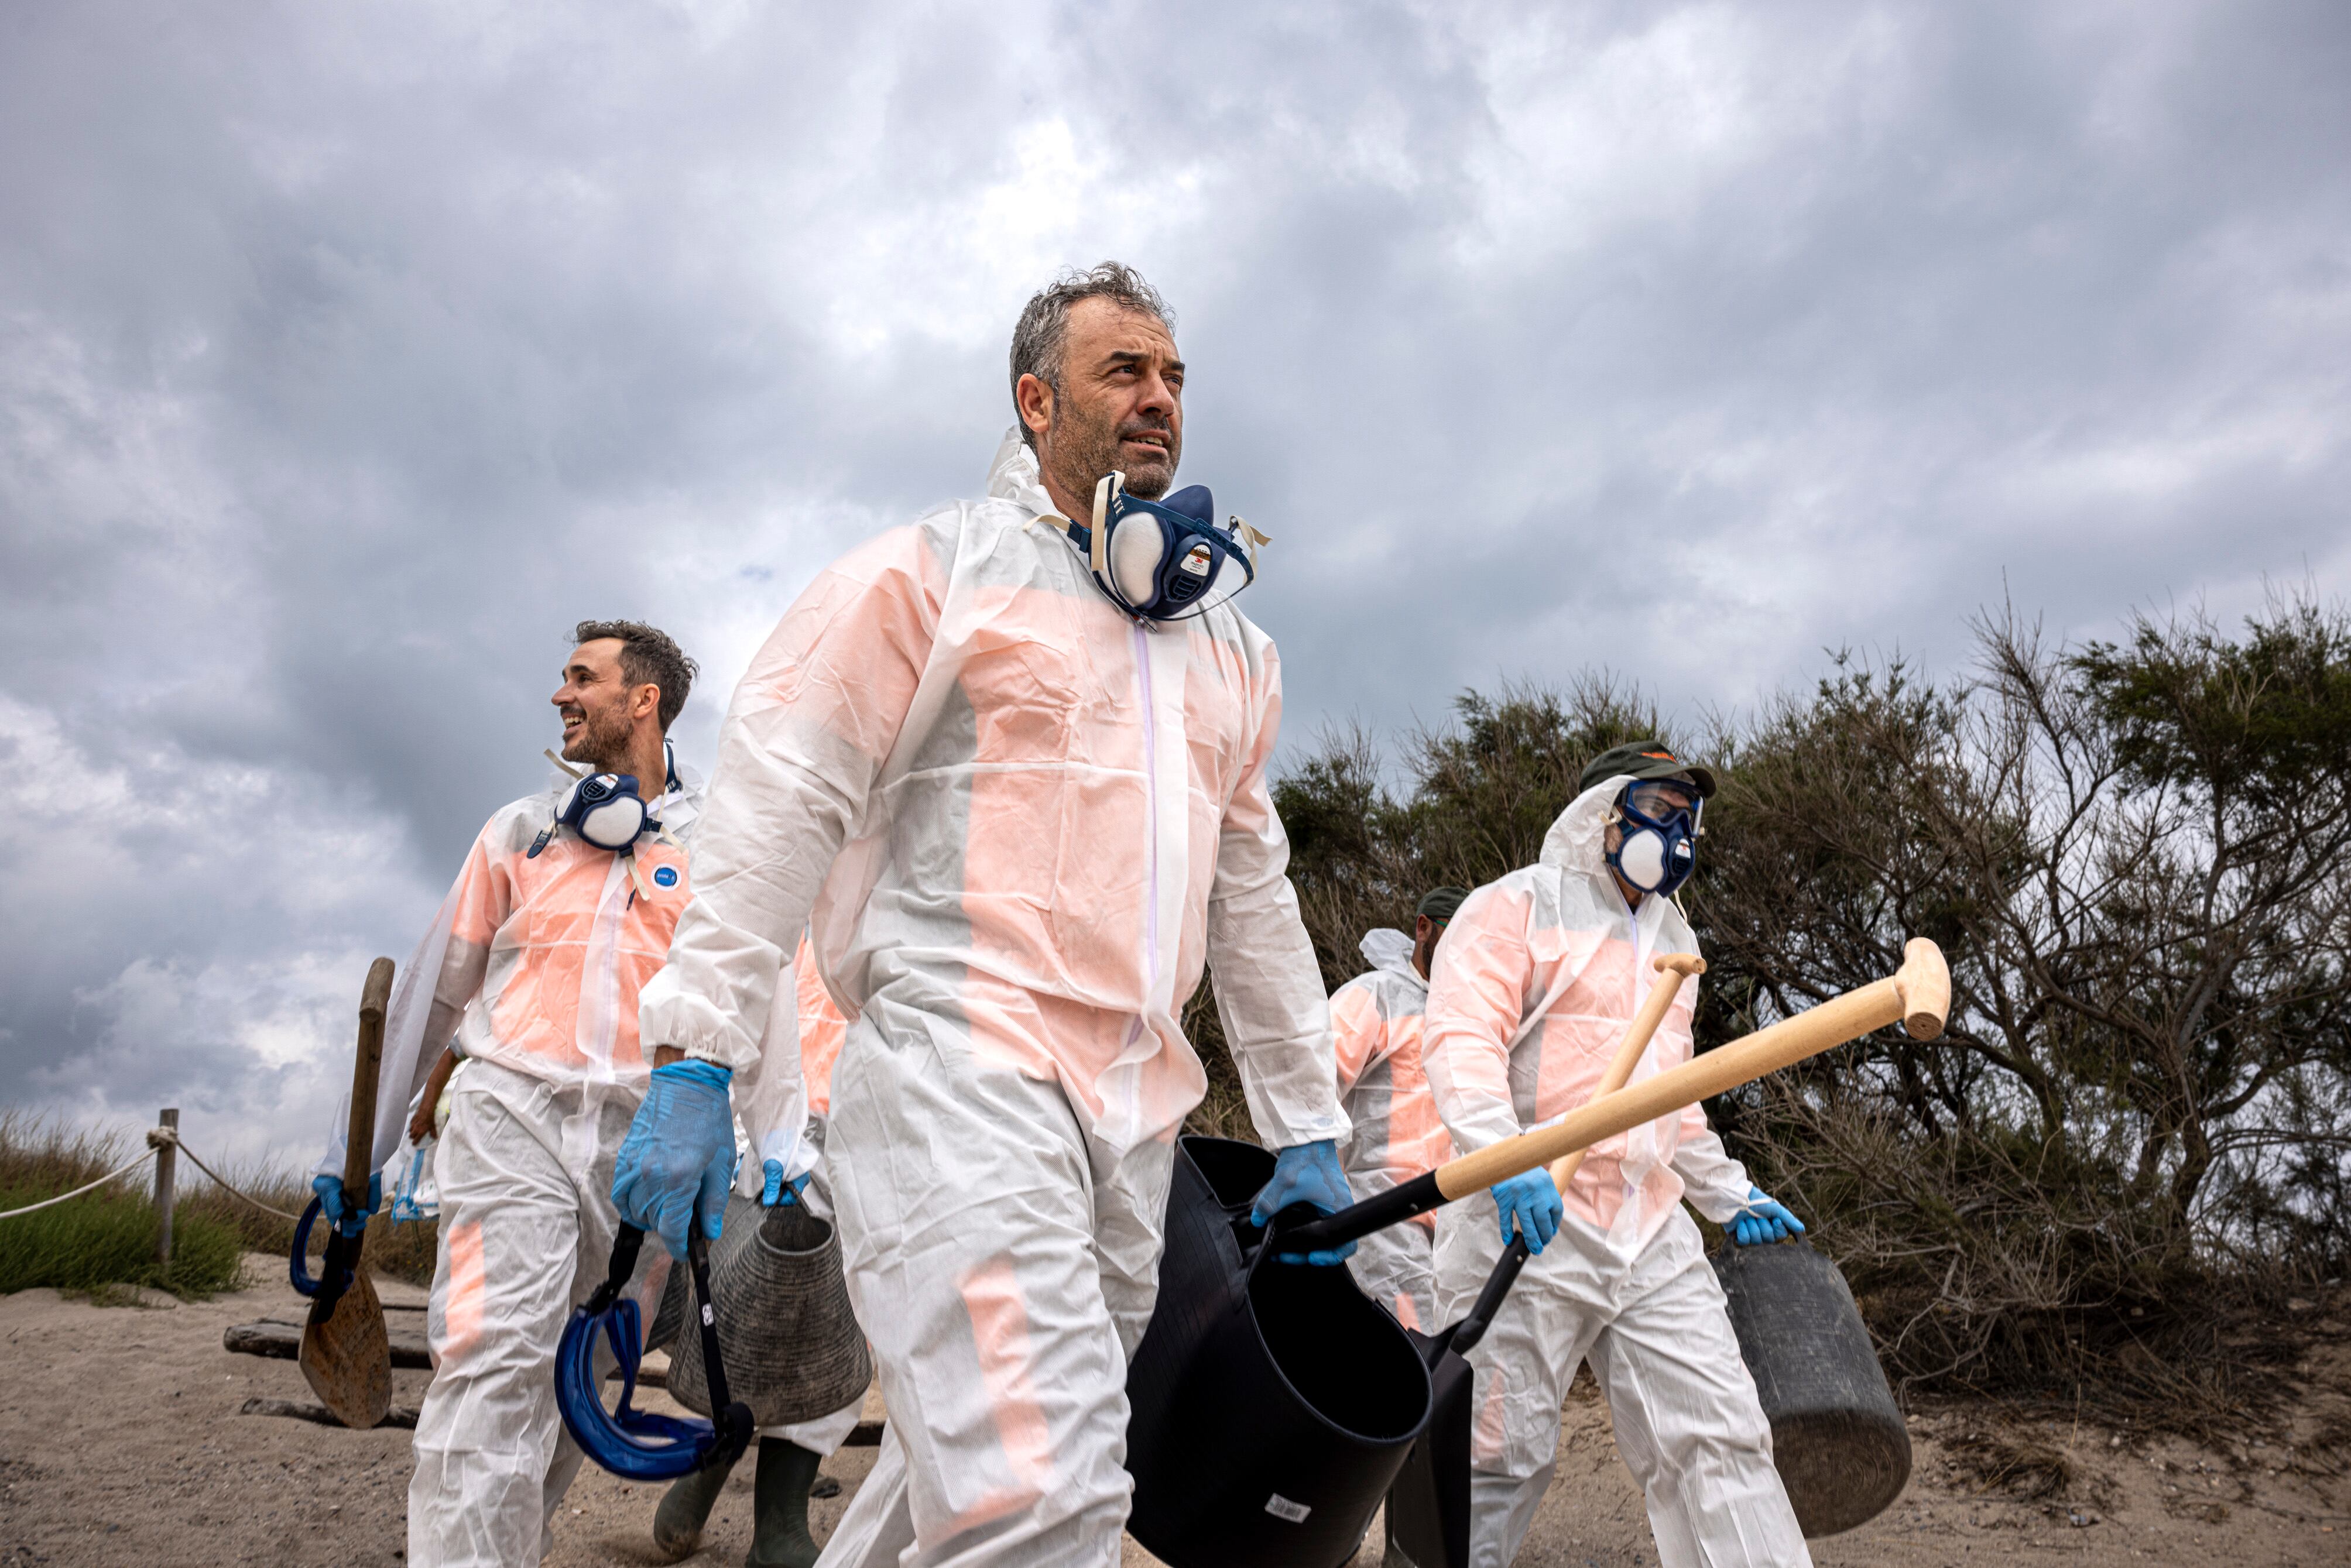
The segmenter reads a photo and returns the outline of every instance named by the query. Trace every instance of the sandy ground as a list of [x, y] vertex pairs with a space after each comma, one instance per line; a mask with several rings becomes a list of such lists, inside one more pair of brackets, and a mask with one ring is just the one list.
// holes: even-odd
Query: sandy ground
[[[259, 1317], [294, 1318], [300, 1308], [272, 1259], [256, 1258], [252, 1277], [268, 1282], [206, 1303], [99, 1308], [38, 1290], [0, 1299], [0, 1334], [10, 1375], [0, 1387], [0, 1564], [317, 1564], [323, 1568], [387, 1568], [402, 1563], [409, 1433], [358, 1433], [236, 1412], [247, 1396], [309, 1397], [295, 1364], [224, 1353], [222, 1330]], [[1870, 1526], [1813, 1545], [1818, 1563], [1920, 1565], [2058, 1557], [2090, 1564], [2225, 1563], [2228, 1568], [2351, 1564], [2351, 1355], [2336, 1345], [2305, 1370], [2310, 1393], [2293, 1418], [2258, 1443], [2223, 1452], [2126, 1442], [2093, 1427], [2048, 1428], [2034, 1435], [2068, 1457], [2077, 1478], [2061, 1500], [2022, 1501], [1971, 1488], [1947, 1456], [1945, 1444], [1974, 1425], [1961, 1413], [1913, 1422], [1918, 1458], [1908, 1492]], [[1585, 1385], [1567, 1405], [1559, 1474], [1520, 1563], [1529, 1568], [1630, 1568], [1656, 1561], [1638, 1497], [1612, 1448], [1604, 1407]], [[558, 1525], [557, 1568], [655, 1563], [648, 1529], [656, 1492], [590, 1470], [574, 1489]], [[748, 1544], [751, 1466], [743, 1466], [719, 1502], [696, 1564], [738, 1564]], [[821, 1539], [872, 1465], [872, 1451], [851, 1449], [826, 1463], [844, 1490], [811, 1509]], [[403, 1370], [395, 1375], [395, 1404], [415, 1406], [429, 1375]], [[422, 1301], [414, 1288], [385, 1283], [387, 1306]], [[1130, 1564], [1154, 1561], [1129, 1542]]]

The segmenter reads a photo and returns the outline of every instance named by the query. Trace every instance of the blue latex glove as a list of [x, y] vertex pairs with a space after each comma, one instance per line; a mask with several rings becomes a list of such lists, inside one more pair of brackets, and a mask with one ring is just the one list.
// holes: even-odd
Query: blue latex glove
[[763, 1207], [772, 1207], [781, 1204], [789, 1205], [797, 1201], [812, 1178], [812, 1170], [787, 1183], [785, 1179], [783, 1162], [769, 1158], [763, 1163], [763, 1191], [759, 1201]]
[[[1252, 1224], [1262, 1228], [1286, 1207], [1303, 1201], [1325, 1215], [1347, 1207], [1353, 1201], [1336, 1153], [1335, 1141], [1326, 1140], [1284, 1148], [1279, 1153], [1273, 1175], [1256, 1198], [1251, 1216]], [[1357, 1245], [1350, 1240], [1338, 1249], [1276, 1255], [1282, 1263], [1337, 1266], [1353, 1254]]]
[[1499, 1208], [1500, 1235], [1506, 1245], [1517, 1235], [1524, 1235], [1530, 1253], [1540, 1254], [1557, 1232], [1563, 1215], [1563, 1202], [1547, 1167], [1541, 1166], [1493, 1186], [1490, 1190]]
[[364, 1207], [355, 1208], [349, 1203], [340, 1176], [327, 1175], [315, 1176], [311, 1185], [319, 1201], [322, 1214], [332, 1226], [347, 1237], [355, 1237], [363, 1230], [368, 1218], [381, 1206], [381, 1173], [371, 1174]]
[[650, 1075], [650, 1088], [617, 1155], [611, 1197], [622, 1222], [658, 1234], [674, 1258], [685, 1256], [688, 1227], [698, 1202], [704, 1235], [714, 1241], [721, 1234], [726, 1197], [732, 1180], [735, 1153], [728, 1069], [705, 1061], [691, 1060], [656, 1067]]
[[1730, 1234], [1736, 1245], [1750, 1246], [1782, 1240], [1805, 1232], [1806, 1228], [1792, 1212], [1772, 1199], [1759, 1187], [1750, 1186], [1749, 1204], [1728, 1224]]

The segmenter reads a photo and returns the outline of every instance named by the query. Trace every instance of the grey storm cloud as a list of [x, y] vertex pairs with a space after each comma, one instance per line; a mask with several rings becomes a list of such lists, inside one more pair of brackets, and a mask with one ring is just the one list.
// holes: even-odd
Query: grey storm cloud
[[406, 951], [486, 813], [541, 782], [553, 675], [576, 618], [634, 613], [667, 625], [705, 666], [678, 738], [705, 760], [727, 687], [796, 590], [833, 553], [941, 498], [973, 493], [1008, 414], [1004, 348], [1020, 301], [1058, 268], [1114, 255], [1140, 265], [1173, 300], [1191, 375], [1187, 471], [1278, 540], [1247, 607], [1283, 644], [1292, 746], [1324, 722], [1435, 719], [1461, 687], [1610, 665], [1680, 707], [1750, 703], [1849, 645], [1959, 667], [1970, 613], [2005, 598], [2066, 635], [2107, 632], [2130, 607], [2199, 601], [2233, 616], [2281, 580], [2343, 591], [2351, 455], [2351, 20], [2329, 4], [1019, 6], [11, 6], [0, 25], [0, 739], [19, 805], [0, 959], [0, 1101], [117, 1122], [177, 1101], [204, 1147], [305, 1149], [331, 1103], [365, 957]]

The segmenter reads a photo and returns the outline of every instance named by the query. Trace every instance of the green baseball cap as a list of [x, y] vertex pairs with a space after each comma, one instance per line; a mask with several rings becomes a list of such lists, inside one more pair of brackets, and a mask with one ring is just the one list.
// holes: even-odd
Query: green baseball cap
[[1440, 925], [1447, 924], [1468, 895], [1468, 890], [1458, 886], [1445, 885], [1431, 890], [1421, 898], [1416, 909], [1416, 915], [1425, 916]]
[[1680, 760], [1661, 744], [1653, 740], [1623, 744], [1603, 752], [1583, 768], [1578, 786], [1580, 793], [1612, 777], [1628, 776], [1635, 779], [1667, 779], [1687, 778], [1691, 781], [1700, 799], [1709, 798], [1718, 790], [1715, 777], [1708, 768]]

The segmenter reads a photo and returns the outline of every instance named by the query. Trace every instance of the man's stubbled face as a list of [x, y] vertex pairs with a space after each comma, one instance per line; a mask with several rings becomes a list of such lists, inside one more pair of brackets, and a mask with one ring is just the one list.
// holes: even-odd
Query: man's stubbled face
[[1090, 497], [1101, 478], [1116, 469], [1124, 473], [1127, 490], [1146, 499], [1165, 496], [1181, 462], [1183, 366], [1167, 327], [1155, 316], [1089, 298], [1071, 308], [1065, 339], [1061, 387], [1052, 400], [1050, 423], [1040, 444], [1040, 455], [1051, 476], [1073, 497]]
[[598, 772], [628, 772], [632, 767], [631, 747], [634, 728], [631, 711], [635, 691], [622, 672], [620, 655], [623, 643], [612, 637], [582, 643], [567, 662], [562, 687], [552, 696], [562, 724], [561, 756], [568, 761], [585, 764]]

